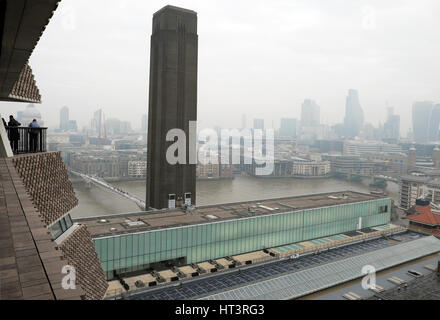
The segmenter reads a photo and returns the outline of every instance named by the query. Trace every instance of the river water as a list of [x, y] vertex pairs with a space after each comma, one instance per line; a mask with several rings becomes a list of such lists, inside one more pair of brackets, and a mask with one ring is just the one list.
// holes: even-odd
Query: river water
[[[369, 193], [370, 189], [367, 184], [351, 182], [335, 179], [304, 179], [282, 178], [257, 178], [245, 176], [236, 176], [235, 179], [229, 180], [207, 181], [197, 181], [197, 206], [206, 205], [285, 197], [309, 194], [348, 190]], [[75, 182], [74, 187], [76, 195], [79, 200], [79, 205], [70, 212], [73, 217], [82, 217], [102, 215], [108, 215], [127, 212], [136, 212], [140, 209], [132, 202], [112, 192], [92, 184], [88, 189], [85, 183]], [[112, 184], [140, 198], [145, 199], [146, 181], [126, 181], [124, 182], [113, 182]], [[398, 185], [388, 182], [387, 193], [396, 201], [398, 196]]]

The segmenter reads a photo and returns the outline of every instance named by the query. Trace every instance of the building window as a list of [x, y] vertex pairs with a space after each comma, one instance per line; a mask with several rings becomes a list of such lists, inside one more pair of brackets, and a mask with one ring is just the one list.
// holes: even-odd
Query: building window
[[58, 238], [73, 225], [73, 222], [70, 216], [70, 214], [69, 214], [59, 220], [55, 223], [49, 228], [52, 236], [55, 240]]
[[61, 226], [62, 225], [58, 222], [52, 226], [50, 227], [50, 231], [52, 235], [53, 238], [56, 239], [60, 236], [61, 236], [63, 232]]
[[384, 213], [388, 212], [388, 206], [380, 206], [379, 209], [379, 213]]

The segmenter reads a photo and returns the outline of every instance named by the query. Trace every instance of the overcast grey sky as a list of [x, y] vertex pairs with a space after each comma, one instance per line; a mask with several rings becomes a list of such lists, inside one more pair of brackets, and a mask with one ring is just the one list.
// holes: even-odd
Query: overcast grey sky
[[[328, 123], [343, 122], [345, 107], [345, 99], [348, 89], [353, 88], [358, 90], [367, 121], [376, 125], [386, 119], [386, 102], [402, 117], [401, 133], [405, 136], [411, 122], [411, 104], [417, 100], [431, 100], [440, 103], [440, 0], [391, 0], [387, 1], [337, 0], [176, 0], [172, 2], [155, 0], [62, 0], [31, 58], [31, 63], [44, 103], [38, 106], [47, 125], [58, 126], [60, 108], [65, 105], [70, 108], [71, 119], [77, 119], [80, 126], [87, 125], [95, 110], [102, 107], [107, 118], [113, 117], [131, 121], [134, 128], [140, 127], [141, 116], [148, 109], [149, 45], [153, 13], [169, 3], [198, 12], [199, 58], [198, 114], [200, 127], [215, 126], [240, 127], [242, 113], [247, 114], [249, 126], [253, 117], [264, 117], [269, 128], [274, 123], [277, 128], [281, 117], [300, 117], [301, 102], [306, 98], [315, 99], [321, 107], [321, 120]], [[2, 115], [24, 109], [25, 105], [12, 103], [1, 103]]]

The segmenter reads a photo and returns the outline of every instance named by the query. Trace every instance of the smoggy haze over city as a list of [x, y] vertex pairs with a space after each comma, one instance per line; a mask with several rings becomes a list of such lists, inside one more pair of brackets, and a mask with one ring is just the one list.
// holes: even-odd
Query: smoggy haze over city
[[[279, 118], [284, 117], [300, 118], [301, 104], [305, 98], [315, 99], [321, 107], [321, 121], [330, 124], [343, 122], [347, 92], [351, 88], [358, 90], [366, 121], [376, 125], [385, 122], [387, 102], [401, 118], [401, 133], [404, 137], [411, 125], [411, 106], [414, 101], [425, 99], [440, 103], [439, 21], [440, 3], [436, 0], [404, 1], [323, 1], [205, 1], [167, 1], [63, 0], [43, 35], [30, 60], [43, 100], [43, 104], [38, 107], [47, 126], [59, 126], [59, 108], [67, 105], [70, 110], [70, 118], [77, 120], [80, 128], [88, 124], [95, 110], [102, 108], [107, 118], [115, 118], [131, 121], [133, 128], [140, 128], [142, 114], [147, 113], [148, 104], [149, 57], [152, 14], [165, 5], [170, 4], [195, 10], [198, 14], [199, 54], [198, 113], [199, 126], [241, 127], [241, 114], [247, 114], [247, 125], [251, 127], [253, 118], [265, 118], [266, 127], [279, 127]], [[2, 114], [15, 114], [26, 106], [14, 103], [2, 103]]]

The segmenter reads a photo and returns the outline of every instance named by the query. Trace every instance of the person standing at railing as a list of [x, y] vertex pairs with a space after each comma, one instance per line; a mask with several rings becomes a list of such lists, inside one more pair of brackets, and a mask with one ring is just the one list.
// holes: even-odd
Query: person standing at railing
[[30, 138], [30, 146], [31, 152], [37, 152], [38, 144], [38, 140], [40, 128], [40, 126], [35, 118], [33, 120], [29, 125], [29, 126], [31, 129], [29, 130]]
[[20, 136], [18, 128], [22, 124], [17, 121], [17, 119], [16, 121], [12, 115], [9, 116], [10, 120], [8, 123], [8, 127], [10, 127], [9, 132], [9, 138], [11, 146], [12, 149], [14, 153], [17, 153], [18, 151], [18, 141], [20, 140]]

